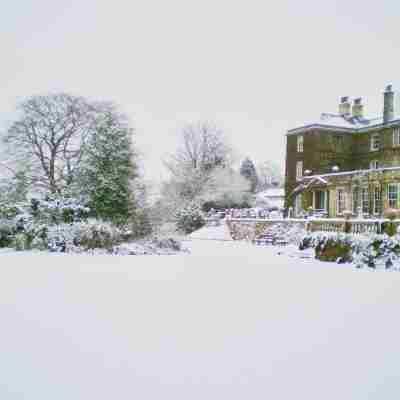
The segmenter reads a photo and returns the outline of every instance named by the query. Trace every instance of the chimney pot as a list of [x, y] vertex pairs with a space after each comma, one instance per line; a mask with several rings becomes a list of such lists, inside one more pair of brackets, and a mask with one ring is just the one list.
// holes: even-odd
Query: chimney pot
[[341, 97], [339, 107], [339, 115], [344, 116], [349, 116], [351, 113], [351, 104], [348, 96], [344, 96], [346, 97]]
[[358, 118], [362, 118], [364, 113], [364, 107], [362, 103], [362, 98], [356, 98], [354, 101], [352, 108], [352, 116]]
[[393, 89], [391, 83], [389, 86], [388, 84], [384, 92], [384, 101], [383, 118], [383, 122], [386, 123], [390, 122], [394, 117], [394, 94]]

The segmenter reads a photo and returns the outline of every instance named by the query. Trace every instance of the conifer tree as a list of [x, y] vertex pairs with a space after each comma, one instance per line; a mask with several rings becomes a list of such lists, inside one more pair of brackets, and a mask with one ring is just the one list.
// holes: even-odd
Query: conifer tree
[[81, 191], [87, 195], [89, 199], [88, 205], [96, 217], [111, 221], [119, 225], [125, 224], [135, 216], [136, 202], [133, 193], [133, 182], [138, 176], [132, 144], [133, 131], [125, 117], [117, 113], [112, 105], [96, 119], [97, 130], [90, 138], [85, 148], [84, 155], [80, 169], [78, 183]]

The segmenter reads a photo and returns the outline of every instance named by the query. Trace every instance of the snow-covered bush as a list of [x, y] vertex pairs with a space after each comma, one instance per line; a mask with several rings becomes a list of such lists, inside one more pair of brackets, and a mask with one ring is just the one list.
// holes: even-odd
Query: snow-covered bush
[[305, 235], [299, 246], [300, 250], [308, 248], [314, 248], [316, 258], [323, 261], [352, 262], [359, 268], [366, 266], [374, 268], [381, 264], [388, 268], [400, 263], [400, 236], [391, 237], [386, 234], [364, 235], [355, 235], [343, 233], [315, 232], [310, 234]]
[[31, 200], [29, 212], [34, 218], [49, 224], [70, 223], [84, 220], [88, 217], [90, 210], [86, 205], [84, 200], [79, 198], [72, 198], [52, 195], [48, 195], [44, 200], [32, 199]]
[[14, 232], [13, 225], [9, 220], [2, 219], [1, 221], [0, 219], [0, 248], [7, 247], [12, 244], [13, 236]]
[[178, 210], [175, 215], [175, 220], [178, 230], [182, 231], [188, 234], [191, 233], [205, 225], [205, 220], [203, 216], [200, 207], [196, 204], [192, 203]]
[[14, 204], [7, 202], [0, 202], [0, 218], [5, 219], [11, 219], [20, 214], [23, 212], [21, 206], [18, 204]]
[[115, 245], [121, 242], [125, 237], [125, 232], [110, 223], [96, 220], [88, 220], [88, 221], [78, 222], [70, 224], [61, 224], [50, 227], [47, 234], [47, 247], [52, 251], [63, 252], [67, 252], [75, 247], [80, 247], [86, 249], [92, 249], [99, 248], [110, 249]]

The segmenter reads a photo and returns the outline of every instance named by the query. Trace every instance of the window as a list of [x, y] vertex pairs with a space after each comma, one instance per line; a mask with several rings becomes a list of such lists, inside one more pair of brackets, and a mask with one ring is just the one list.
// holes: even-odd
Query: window
[[393, 131], [393, 146], [400, 146], [400, 128], [395, 128]]
[[297, 161], [296, 166], [296, 179], [301, 179], [303, 174], [303, 161]]
[[302, 194], [300, 194], [296, 196], [295, 201], [295, 215], [298, 217], [302, 210]]
[[297, 136], [297, 152], [303, 152], [304, 137], [300, 135], [301, 136]]
[[343, 189], [338, 189], [337, 192], [337, 215], [342, 214], [345, 208], [345, 194]]
[[397, 208], [398, 196], [398, 185], [395, 183], [391, 183], [389, 184], [388, 185], [388, 197], [389, 207], [392, 208]]
[[361, 192], [361, 197], [362, 205], [361, 203], [362, 209], [362, 211], [365, 215], [365, 213], [369, 213], [369, 195], [368, 190], [367, 188], [363, 188]]
[[370, 162], [370, 169], [377, 169], [379, 168], [379, 164], [378, 160], [374, 160]]
[[373, 205], [373, 213], [376, 214], [380, 214], [381, 212], [381, 191], [380, 187], [376, 187], [374, 188]]
[[343, 136], [336, 135], [334, 138], [334, 143], [336, 147], [341, 148], [343, 145]]
[[359, 200], [359, 192], [358, 188], [355, 188], [353, 191], [353, 212], [354, 214], [358, 214]]
[[326, 192], [324, 191], [318, 190], [314, 192], [315, 209], [318, 210], [325, 210], [326, 208]]
[[371, 144], [370, 149], [371, 151], [375, 151], [379, 150], [380, 146], [380, 135], [378, 134], [373, 134], [371, 137]]

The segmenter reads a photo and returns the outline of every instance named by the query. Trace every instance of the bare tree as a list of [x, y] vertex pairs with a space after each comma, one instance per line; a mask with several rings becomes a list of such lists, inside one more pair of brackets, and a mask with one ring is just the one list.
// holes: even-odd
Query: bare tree
[[64, 93], [42, 96], [32, 96], [18, 105], [19, 117], [9, 128], [4, 138], [7, 147], [9, 165], [23, 166], [29, 180], [36, 185], [54, 192], [60, 192], [62, 188], [69, 185], [73, 180], [76, 167], [80, 163], [85, 143], [89, 135], [95, 131], [96, 113], [101, 112], [102, 105], [88, 102], [85, 98], [74, 96]]
[[175, 154], [169, 157], [165, 164], [168, 169], [173, 176], [178, 176], [182, 173], [182, 168], [207, 172], [212, 170], [217, 167], [226, 167], [230, 165], [231, 161], [232, 150], [228, 144], [228, 142], [222, 131], [213, 123], [206, 121], [185, 125], [182, 131], [181, 143]]
[[258, 185], [257, 190], [260, 191], [264, 190], [274, 185], [283, 186], [283, 173], [278, 164], [271, 161], [265, 161], [258, 164], [256, 170], [257, 168], [258, 180]]

